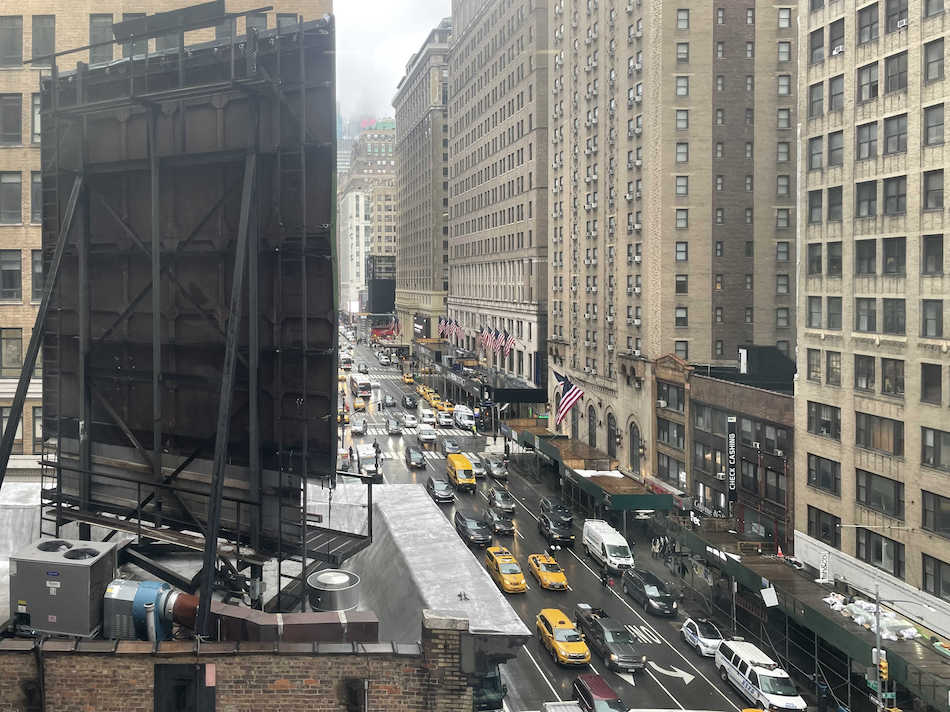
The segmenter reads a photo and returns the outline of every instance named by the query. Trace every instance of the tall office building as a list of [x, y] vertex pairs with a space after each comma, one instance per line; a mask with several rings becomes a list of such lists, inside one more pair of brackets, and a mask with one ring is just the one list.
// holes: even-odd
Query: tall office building
[[508, 354], [491, 353], [488, 362], [490, 366], [539, 385], [546, 381], [548, 210], [548, 165], [549, 41], [547, 0], [452, 0], [453, 34], [449, 51], [449, 277], [448, 316], [464, 327], [463, 345], [474, 349], [479, 328], [486, 327], [513, 335], [516, 341]]
[[396, 257], [396, 310], [401, 326], [399, 341], [409, 343], [413, 337], [428, 338], [433, 336], [433, 326], [445, 314], [448, 289], [448, 155], [449, 147], [447, 115], [448, 76], [447, 53], [452, 26], [451, 18], [442, 20], [407, 63], [405, 76], [399, 82], [393, 102], [396, 114], [396, 138], [395, 153], [399, 223]]
[[[740, 344], [771, 344], [788, 353], [794, 343], [797, 13], [796, 2], [770, 4], [556, 1], [549, 6], [552, 37], [549, 129], [551, 137], [550, 368], [565, 373], [585, 390], [584, 402], [574, 407], [564, 427], [572, 436], [607, 451], [632, 471], [651, 474], [690, 494], [699, 495], [689, 471], [692, 454], [685, 413], [672, 407], [667, 368], [655, 375], [657, 360], [671, 353], [687, 364], [735, 365]], [[663, 444], [651, 450], [655, 430]], [[550, 380], [551, 403], [559, 399]]]
[[[43, 0], [20, 0], [0, 8], [0, 198], [0, 414], [5, 425], [43, 289], [41, 242], [40, 142], [39, 77], [49, 73], [49, 62], [41, 60], [24, 65], [24, 60], [37, 58], [59, 51], [111, 40], [113, 23], [194, 4], [191, 0], [101, 0], [89, 13], [89, 3], [51, 2]], [[264, 28], [296, 23], [301, 12], [304, 20], [316, 19], [333, 10], [331, 0], [311, 2], [276, 0], [273, 11], [258, 13], [221, 26], [187, 33], [185, 42], [191, 43], [244, 34], [248, 26]], [[41, 385], [38, 372], [31, 383], [9, 471], [24, 470], [35, 476], [42, 433]], [[140, 44], [96, 47], [58, 59], [59, 69], [74, 69], [77, 62], [97, 63], [108, 62], [145, 50]], [[228, 0], [226, 7], [230, 13], [259, 7], [250, 0]], [[150, 40], [150, 51], [156, 51], [156, 40]]]
[[802, 142], [800, 233], [798, 380], [796, 394], [796, 555], [831, 577], [841, 577], [870, 594], [879, 585], [882, 595], [919, 620], [950, 619], [950, 431], [948, 375], [950, 366], [945, 318], [950, 290], [945, 233], [944, 175], [949, 161], [944, 141], [944, 105], [947, 94], [944, 66], [946, 24], [942, 0], [812, 2], [801, 7], [799, 24], [804, 56], [798, 94]]

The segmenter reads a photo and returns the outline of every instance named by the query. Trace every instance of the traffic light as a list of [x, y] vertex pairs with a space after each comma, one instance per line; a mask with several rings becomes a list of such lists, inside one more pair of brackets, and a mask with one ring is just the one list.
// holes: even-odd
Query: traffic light
[[888, 681], [888, 664], [887, 660], [879, 660], [879, 673], [881, 681]]

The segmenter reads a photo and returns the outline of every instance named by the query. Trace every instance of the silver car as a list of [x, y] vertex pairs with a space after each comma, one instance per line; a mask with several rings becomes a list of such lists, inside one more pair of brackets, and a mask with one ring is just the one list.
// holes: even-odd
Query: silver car
[[486, 476], [486, 471], [484, 463], [478, 458], [474, 457], [469, 457], [472, 467], [473, 473], [476, 478], [482, 477], [482, 478]]
[[367, 430], [367, 422], [365, 418], [361, 418], [359, 419], [354, 419], [351, 424], [350, 429], [352, 435], [357, 436], [361, 436], [366, 434]]

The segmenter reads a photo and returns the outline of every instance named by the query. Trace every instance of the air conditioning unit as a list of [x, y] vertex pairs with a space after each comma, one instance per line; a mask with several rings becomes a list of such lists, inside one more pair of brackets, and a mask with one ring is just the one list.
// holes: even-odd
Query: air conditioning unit
[[726, 479], [726, 473], [723, 471], [721, 471], [716, 473], [716, 479], [721, 481], [725, 481]]
[[590, 312], [585, 312], [584, 316], [585, 320], [589, 320], [590, 318]]
[[657, 407], [660, 408], [666, 408], [667, 406], [667, 401], [666, 401], [662, 399], [658, 399], [656, 402]]
[[642, 130], [639, 126], [634, 129], [634, 133], [637, 137], [638, 136], [642, 134]]
[[635, 295], [640, 295], [641, 293], [642, 288], [640, 286], [636, 286], [632, 288]]
[[902, 29], [907, 27], [908, 25], [908, 20], [905, 18], [897, 21], [897, 26], [896, 24], [897, 29]]
[[628, 65], [628, 70], [627, 72], [628, 76], [632, 76], [634, 69], [632, 65], [630, 65], [629, 67]]
[[637, 199], [641, 199], [642, 195], [641, 190], [640, 192], [639, 190], [635, 192], [635, 198]]
[[640, 168], [642, 165], [642, 160], [638, 159], [634, 161], [634, 163], [635, 167]]
[[627, 14], [632, 14], [634, 7], [632, 2], [628, 2], [625, 9]]
[[757, 441], [753, 441], [752, 443], [752, 447], [755, 449], [760, 449], [761, 447], [760, 443]]
[[571, 291], [572, 293], [576, 293], [577, 289], [577, 287], [576, 285], [571, 287]]
[[636, 95], [634, 98], [635, 103], [639, 104], [642, 100], [642, 96], [640, 95]]
[[638, 72], [642, 70], [642, 63], [637, 61], [634, 65], [634, 69]]
[[641, 231], [641, 227], [642, 229], [641, 223], [634, 223], [634, 230], [638, 232]]
[[586, 373], [590, 373], [590, 368], [589, 366], [585, 366], [584, 368], [584, 372]]
[[634, 163], [632, 160], [628, 160], [627, 163], [627, 168], [630, 169], [634, 167]]
[[642, 31], [639, 31], [639, 30], [634, 33], [634, 37], [637, 39], [643, 38], [642, 37]]
[[634, 104], [635, 99], [632, 97], [628, 99], [628, 108], [632, 108]]
[[641, 352], [640, 349], [634, 349], [632, 353], [633, 353], [633, 356], [638, 358], [641, 356]]
[[591, 292], [591, 287], [589, 286], [587, 287], [586, 288], [586, 292], [589, 293]]
[[641, 319], [639, 318], [633, 318], [632, 322], [634, 326], [639, 327], [641, 326]]
[[629, 318], [629, 316], [626, 320], [627, 325], [632, 325], [633, 323], [633, 318]]
[[613, 344], [609, 344], [607, 345], [607, 349], [609, 352], [613, 352], [614, 348], [614, 346]]
[[592, 293], [597, 293], [598, 289], [597, 286], [592, 286], [590, 289]]
[[612, 324], [614, 321], [614, 317], [612, 316], [608, 316], [607, 315], [606, 320], [608, 324]]
[[585, 183], [590, 183], [591, 181], [591, 177], [589, 176], [585, 176]]
[[784, 457], [784, 451], [780, 449], [775, 449], [774, 454], [778, 457]]
[[642, 256], [640, 255], [635, 255], [634, 258], [634, 262], [637, 264], [641, 264], [642, 260]]
[[633, 293], [633, 287], [627, 287], [626, 291], [628, 295], [632, 295]]
[[624, 196], [625, 200], [629, 201], [631, 200], [633, 196], [632, 197], [631, 193], [627, 192]]
[[844, 53], [844, 45], [836, 45], [832, 50], [832, 56], [836, 56], [841, 54]]

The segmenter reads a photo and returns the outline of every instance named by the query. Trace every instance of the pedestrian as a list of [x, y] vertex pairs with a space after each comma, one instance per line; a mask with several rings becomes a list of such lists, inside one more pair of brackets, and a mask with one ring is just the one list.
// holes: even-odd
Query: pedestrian
[[348, 451], [348, 453], [350, 461], [352, 461], [353, 457], [353, 450], [352, 446], [349, 446]]
[[609, 572], [605, 564], [601, 570], [601, 575], [600, 577], [602, 586], [606, 588], [609, 584]]

